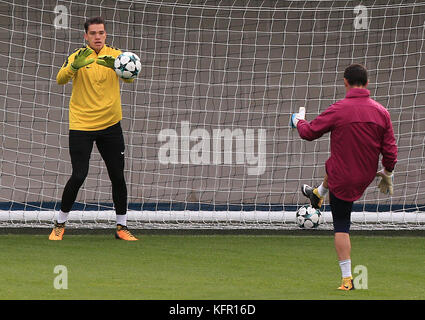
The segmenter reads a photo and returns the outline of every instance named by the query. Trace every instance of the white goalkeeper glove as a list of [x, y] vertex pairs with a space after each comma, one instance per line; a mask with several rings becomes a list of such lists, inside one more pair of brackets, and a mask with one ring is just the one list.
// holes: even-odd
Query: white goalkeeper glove
[[382, 193], [387, 194], [393, 195], [393, 173], [388, 171], [384, 169], [382, 169], [376, 173], [376, 176], [381, 178], [380, 183], [379, 181], [378, 185], [379, 188]]
[[299, 121], [300, 120], [304, 120], [305, 118], [305, 107], [300, 107], [298, 113], [293, 113], [290, 120], [290, 124], [292, 128], [296, 128]]

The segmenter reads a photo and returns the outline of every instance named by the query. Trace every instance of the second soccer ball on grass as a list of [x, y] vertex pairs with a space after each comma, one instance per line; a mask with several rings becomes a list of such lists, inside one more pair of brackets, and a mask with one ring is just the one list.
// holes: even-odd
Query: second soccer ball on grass
[[303, 206], [299, 208], [296, 214], [296, 222], [297, 224], [300, 228], [309, 229], [317, 228], [323, 221], [323, 218], [321, 213], [320, 210], [314, 208], [310, 205], [303, 205]]

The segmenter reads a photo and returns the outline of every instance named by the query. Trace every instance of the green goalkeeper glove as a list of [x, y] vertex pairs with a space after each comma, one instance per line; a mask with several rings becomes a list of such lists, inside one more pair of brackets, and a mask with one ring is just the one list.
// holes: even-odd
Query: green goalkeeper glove
[[76, 71], [82, 67], [86, 66], [94, 62], [94, 60], [93, 58], [87, 59], [88, 55], [89, 57], [93, 51], [92, 49], [88, 48], [83, 48], [85, 49], [80, 49], [76, 56], [75, 56], [74, 60], [71, 65], [71, 69], [75, 72]]
[[115, 59], [113, 56], [107, 55], [102, 55], [104, 56], [99, 56], [96, 62], [97, 64], [110, 68], [114, 70], [114, 65]]
[[383, 170], [377, 172], [376, 175], [376, 176], [381, 178], [381, 179], [378, 185], [379, 188], [382, 193], [387, 194], [393, 195], [393, 173], [388, 171], [384, 169], [381, 169]]

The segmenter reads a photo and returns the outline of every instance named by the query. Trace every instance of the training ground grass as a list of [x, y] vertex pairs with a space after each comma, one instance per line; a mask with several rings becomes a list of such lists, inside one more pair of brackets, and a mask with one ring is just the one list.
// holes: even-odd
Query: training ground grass
[[[340, 285], [340, 272], [331, 235], [308, 236], [280, 235], [146, 235], [135, 233], [141, 240], [136, 242], [115, 241], [112, 234], [79, 235], [65, 234], [64, 241], [48, 241], [49, 230], [45, 235], [11, 234], [0, 235], [0, 250], [2, 258], [0, 265], [0, 300], [96, 299], [165, 300], [223, 300], [350, 299], [425, 299], [425, 291], [423, 270], [425, 258], [425, 237], [356, 236], [352, 234], [352, 258], [353, 270], [358, 264], [367, 268], [367, 289], [344, 292], [335, 289]], [[67, 271], [67, 289], [54, 289], [55, 277], [65, 274], [53, 272], [57, 265], [65, 266]]]

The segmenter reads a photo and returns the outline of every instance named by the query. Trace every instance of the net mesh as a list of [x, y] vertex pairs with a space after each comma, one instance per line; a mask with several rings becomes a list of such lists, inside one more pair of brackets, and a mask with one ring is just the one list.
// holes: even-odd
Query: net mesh
[[[289, 116], [301, 106], [307, 107], [306, 119], [311, 120], [346, 93], [341, 76], [345, 67], [352, 63], [363, 63], [369, 70], [371, 96], [390, 110], [399, 151], [395, 175], [395, 193], [392, 198], [379, 193], [374, 181], [354, 207], [353, 225], [362, 228], [424, 228], [425, 195], [425, 114], [424, 3], [412, 1], [395, 4], [391, 1], [368, 1], [359, 7], [348, 1], [48, 1], [22, 1], [0, 1], [0, 132], [0, 219], [7, 224], [37, 225], [51, 222], [59, 209], [63, 188], [71, 173], [68, 145], [68, 106], [72, 85], [60, 86], [55, 83], [56, 74], [68, 55], [83, 44], [83, 24], [87, 17], [101, 15], [106, 19], [107, 43], [122, 50], [135, 52], [142, 60], [143, 70], [134, 84], [122, 84], [123, 127], [126, 144], [126, 175], [129, 197], [129, 219], [139, 226], [168, 227], [231, 227], [294, 228], [295, 209], [307, 202], [300, 192], [301, 184], [318, 185], [325, 174], [324, 164], [329, 155], [329, 134], [313, 142], [301, 141], [297, 132], [289, 128]], [[92, 221], [95, 226], [115, 220], [112, 203], [110, 182], [102, 159], [95, 148], [91, 158], [89, 174], [78, 196], [71, 219], [77, 222]], [[325, 227], [330, 225], [331, 218], [325, 205]]]

